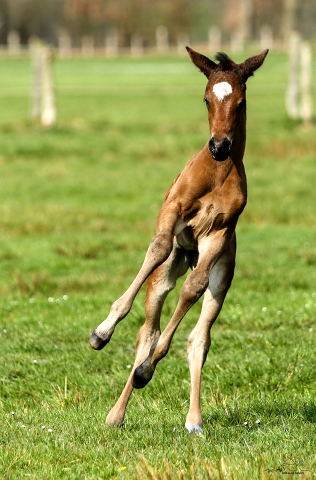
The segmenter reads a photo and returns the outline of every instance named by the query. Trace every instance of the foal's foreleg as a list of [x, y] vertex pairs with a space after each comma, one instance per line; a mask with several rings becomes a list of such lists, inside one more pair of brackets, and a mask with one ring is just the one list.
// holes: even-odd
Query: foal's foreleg
[[147, 286], [145, 306], [146, 321], [139, 331], [137, 339], [134, 365], [129, 378], [117, 402], [108, 415], [106, 421], [108, 424], [118, 426], [122, 424], [124, 419], [126, 407], [133, 389], [132, 383], [132, 379], [134, 371], [147, 357], [153, 343], [159, 338], [160, 332], [160, 318], [163, 305], [168, 294], [175, 286], [177, 278], [185, 273], [189, 265], [189, 258], [183, 250], [180, 250], [175, 246], [168, 259], [149, 276]]
[[129, 312], [132, 306], [134, 300], [138, 292], [145, 281], [152, 272], [167, 259], [171, 252], [173, 247], [173, 222], [168, 229], [158, 231], [151, 243], [147, 251], [144, 262], [139, 272], [128, 289], [118, 300], [114, 302], [110, 310], [108, 317], [95, 329], [90, 338], [90, 344], [94, 349], [99, 350], [103, 348], [110, 340], [116, 326]]
[[200, 395], [201, 373], [211, 343], [210, 330], [220, 311], [233, 277], [234, 271], [235, 248], [232, 244], [229, 250], [222, 255], [211, 271], [209, 279], [209, 285], [205, 293], [200, 317], [195, 327], [189, 337], [187, 355], [191, 378], [190, 406], [185, 425], [190, 433], [201, 433], [203, 425], [200, 403]]

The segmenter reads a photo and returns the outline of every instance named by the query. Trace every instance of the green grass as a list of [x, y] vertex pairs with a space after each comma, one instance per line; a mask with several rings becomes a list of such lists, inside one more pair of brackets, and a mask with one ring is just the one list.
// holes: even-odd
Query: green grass
[[[236, 274], [221, 314], [213, 329], [212, 346], [203, 371], [202, 406], [205, 426], [203, 437], [190, 437], [184, 427], [189, 397], [189, 375], [186, 359], [187, 338], [197, 319], [200, 303], [189, 312], [178, 329], [167, 357], [160, 363], [150, 385], [132, 395], [123, 429], [106, 428], [104, 419], [118, 397], [130, 371], [137, 332], [144, 320], [144, 288], [139, 294], [130, 314], [117, 328], [110, 344], [101, 352], [92, 351], [87, 342], [90, 334], [106, 315], [112, 302], [121, 295], [135, 276], [155, 228], [155, 221], [165, 191], [190, 157], [209, 139], [203, 95], [205, 79], [186, 58], [56, 60], [54, 64], [58, 110], [58, 125], [49, 131], [29, 121], [30, 62], [26, 59], [0, 59], [0, 167], [0, 353], [0, 476], [5, 479], [215, 478], [226, 479], [285, 478], [277, 469], [287, 457], [308, 472], [298, 478], [312, 478], [316, 473], [316, 388], [315, 379], [316, 343], [316, 199], [315, 186], [316, 132], [287, 120], [284, 107], [287, 61], [284, 55], [271, 53], [255, 77], [248, 80], [248, 136], [245, 160], [249, 186], [249, 202], [238, 224], [238, 248]], [[164, 326], [175, 308], [181, 282], [165, 305], [162, 321]]]

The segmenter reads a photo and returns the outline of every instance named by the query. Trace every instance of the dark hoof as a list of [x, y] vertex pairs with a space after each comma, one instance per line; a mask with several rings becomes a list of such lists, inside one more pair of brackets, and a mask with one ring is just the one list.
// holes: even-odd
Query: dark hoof
[[96, 350], [100, 350], [108, 343], [110, 339], [106, 340], [105, 340], [101, 338], [93, 331], [89, 340], [89, 342], [92, 348], [93, 348]]
[[148, 384], [151, 379], [153, 375], [153, 373], [147, 365], [146, 367], [146, 361], [138, 367], [134, 372], [132, 380], [132, 384], [134, 388], [139, 389], [143, 388]]

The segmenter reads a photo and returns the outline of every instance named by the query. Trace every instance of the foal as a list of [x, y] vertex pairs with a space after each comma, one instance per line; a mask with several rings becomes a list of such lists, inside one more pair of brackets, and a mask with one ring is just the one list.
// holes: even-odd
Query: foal
[[[201, 433], [203, 425], [200, 404], [201, 371], [211, 343], [210, 330], [220, 311], [234, 274], [236, 247], [235, 227], [239, 216], [246, 205], [247, 193], [246, 177], [243, 162], [246, 137], [246, 80], [262, 65], [268, 50], [237, 65], [223, 53], [217, 55], [218, 64], [186, 46], [192, 61], [208, 79], [204, 99], [207, 107], [211, 138], [202, 149], [186, 165], [183, 171], [174, 181], [165, 196], [158, 216], [156, 234], [150, 244], [142, 267], [127, 291], [112, 305], [108, 317], [95, 329], [90, 338], [90, 345], [99, 351], [109, 342], [116, 325], [127, 315], [138, 292], [148, 277], [145, 307], [146, 319], [137, 336], [135, 362], [129, 378], [118, 401], [107, 416], [106, 422], [111, 425], [119, 426], [123, 423], [126, 407], [133, 388], [143, 388], [151, 379], [157, 364], [168, 352], [172, 338], [181, 320], [194, 303], [204, 294], [202, 309], [198, 322], [189, 337], [187, 355], [191, 378], [190, 405], [185, 425], [190, 433]], [[161, 334], [160, 319], [163, 304], [168, 294], [175, 286], [177, 278], [185, 274], [190, 266], [192, 270], [184, 282], [177, 307], [168, 325]]]

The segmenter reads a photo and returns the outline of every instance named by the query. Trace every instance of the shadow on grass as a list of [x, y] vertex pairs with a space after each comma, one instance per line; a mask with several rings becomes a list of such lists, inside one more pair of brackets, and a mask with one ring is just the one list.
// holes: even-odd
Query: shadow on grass
[[225, 404], [218, 406], [214, 410], [210, 415], [205, 415], [205, 425], [212, 425], [220, 423], [222, 427], [245, 426], [250, 428], [263, 426], [269, 423], [278, 423], [285, 419], [292, 420], [297, 419], [314, 424], [316, 424], [316, 404], [312, 402], [299, 405], [292, 403], [288, 400], [282, 400], [269, 403], [266, 402], [263, 404], [259, 401], [244, 406], [236, 405], [232, 407]]

